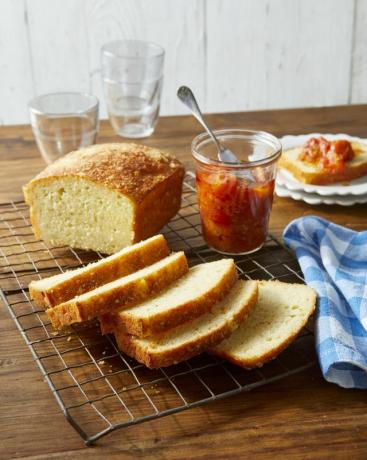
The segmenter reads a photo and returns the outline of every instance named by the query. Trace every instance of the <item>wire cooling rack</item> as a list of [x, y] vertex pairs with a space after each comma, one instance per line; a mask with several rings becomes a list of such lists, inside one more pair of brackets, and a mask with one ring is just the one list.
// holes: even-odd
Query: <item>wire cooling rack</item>
[[[64, 414], [88, 445], [115, 429], [125, 427], [178, 412], [258, 387], [301, 371], [313, 365], [315, 361], [312, 329], [308, 326], [295, 341], [277, 358], [260, 369], [248, 371], [212, 356], [204, 354], [169, 368], [150, 370], [119, 351], [113, 338], [109, 336], [101, 336], [97, 323], [75, 326], [63, 333], [54, 332], [44, 312], [30, 301], [27, 287], [30, 281], [78, 267], [102, 257], [99, 253], [72, 249], [68, 247], [52, 247], [35, 239], [30, 226], [28, 207], [24, 202], [0, 203], [0, 294]], [[206, 246], [201, 236], [193, 173], [188, 173], [185, 180], [182, 207], [178, 215], [163, 230], [172, 250], [185, 250], [190, 265], [217, 259], [219, 255]], [[303, 281], [299, 266], [293, 255], [270, 235], [263, 248], [250, 256], [235, 257], [238, 270], [242, 278], [253, 279], [278, 279], [289, 282]]]

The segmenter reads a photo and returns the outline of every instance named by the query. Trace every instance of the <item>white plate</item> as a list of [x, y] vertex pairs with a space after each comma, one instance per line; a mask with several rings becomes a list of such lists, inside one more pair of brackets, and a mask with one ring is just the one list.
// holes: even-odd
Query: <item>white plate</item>
[[[293, 191], [303, 191], [309, 193], [313, 193], [324, 196], [345, 196], [350, 195], [357, 196], [367, 194], [367, 175], [350, 182], [346, 185], [341, 183], [337, 183], [332, 185], [312, 185], [303, 183], [297, 180], [291, 173], [286, 170], [279, 168], [277, 174], [277, 184]], [[284, 150], [304, 145], [305, 142], [312, 137], [316, 137], [323, 136], [330, 140], [345, 139], [358, 142], [367, 143], [367, 139], [362, 139], [357, 137], [353, 137], [346, 134], [330, 134], [310, 133], [312, 134], [294, 136], [292, 135], [287, 135], [280, 139]]]
[[303, 201], [309, 204], [314, 205], [318, 205], [323, 204], [332, 205], [351, 206], [355, 204], [367, 203], [367, 194], [364, 195], [352, 196], [353, 195], [345, 196], [336, 195], [332, 196], [323, 196], [316, 194], [309, 193], [302, 191], [298, 191], [290, 190], [276, 183], [275, 191], [278, 196], [283, 197], [289, 197], [295, 200], [299, 201]]

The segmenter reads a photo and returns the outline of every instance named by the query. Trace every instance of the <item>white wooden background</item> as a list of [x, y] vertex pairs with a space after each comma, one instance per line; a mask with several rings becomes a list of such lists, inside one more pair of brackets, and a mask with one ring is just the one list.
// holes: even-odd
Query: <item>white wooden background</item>
[[122, 38], [135, 38], [154, 41], [166, 48], [165, 80], [161, 114], [187, 113], [174, 95], [179, 84], [188, 84], [194, 89], [205, 111], [210, 112], [305, 106], [317, 106], [367, 102], [367, 0], [0, 0], [0, 124], [28, 122], [27, 102], [35, 95], [60, 90], [89, 91], [100, 97], [103, 117], [105, 112], [101, 88], [100, 65], [100, 47], [107, 41]]

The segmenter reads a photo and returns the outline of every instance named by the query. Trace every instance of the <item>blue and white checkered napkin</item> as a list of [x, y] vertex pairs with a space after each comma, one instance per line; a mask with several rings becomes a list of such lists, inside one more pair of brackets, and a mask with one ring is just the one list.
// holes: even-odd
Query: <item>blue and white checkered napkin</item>
[[316, 315], [316, 347], [322, 372], [326, 380], [346, 388], [362, 388], [367, 389], [367, 231], [359, 233], [314, 216], [309, 216], [294, 220], [286, 228], [283, 235], [285, 243], [295, 251], [307, 284], [314, 288], [317, 292], [319, 297], [319, 303]]

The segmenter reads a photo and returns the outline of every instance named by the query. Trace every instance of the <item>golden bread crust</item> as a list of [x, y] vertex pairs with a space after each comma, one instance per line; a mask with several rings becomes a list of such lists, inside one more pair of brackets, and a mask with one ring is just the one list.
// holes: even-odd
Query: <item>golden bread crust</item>
[[77, 297], [51, 308], [46, 311], [48, 317], [55, 329], [61, 329], [76, 322], [86, 321], [116, 309], [127, 308], [155, 295], [167, 286], [185, 274], [188, 270], [187, 260], [183, 252], [180, 252], [169, 264], [163, 265], [153, 272], [143, 275], [139, 278], [131, 280], [127, 283], [123, 283], [106, 291], [95, 294], [90, 290], [90, 296], [85, 298]]
[[169, 249], [166, 241], [162, 234], [146, 242], [147, 243], [142, 246], [136, 248], [132, 247], [132, 250], [123, 254], [118, 258], [115, 257], [101, 260], [99, 264], [89, 266], [90, 269], [81, 273], [76, 273], [74, 277], [63, 280], [46, 289], [39, 289], [37, 281], [30, 282], [29, 289], [31, 298], [40, 306], [46, 308], [55, 306], [116, 279], [130, 274], [156, 262], [169, 255]]
[[177, 214], [181, 206], [182, 187], [185, 171], [183, 168], [177, 170], [163, 181], [157, 184], [152, 191], [145, 196], [136, 208], [136, 214], [134, 222], [134, 241], [136, 242], [145, 239], [161, 230], [164, 225], [173, 217]]
[[225, 322], [222, 326], [204, 336], [202, 336], [172, 349], [168, 349], [162, 352], [156, 352], [152, 349], [149, 350], [140, 345], [139, 341], [133, 336], [119, 331], [115, 331], [115, 336], [119, 349], [128, 355], [134, 358], [139, 362], [152, 369], [169, 366], [188, 359], [199, 354], [216, 345], [229, 336], [233, 332], [256, 305], [257, 297], [257, 288], [256, 288], [241, 310], [229, 321]]
[[43, 291], [37, 290], [38, 289], [33, 289], [32, 282], [29, 285], [29, 290], [30, 298], [40, 307], [45, 309], [49, 306], [48, 305], [44, 295]]
[[27, 202], [28, 191], [34, 184], [47, 179], [68, 176], [82, 177], [125, 194], [138, 203], [158, 184], [162, 182], [172, 175], [179, 172], [183, 178], [184, 167], [176, 158], [157, 149], [137, 144], [123, 143], [113, 143], [109, 144], [99, 144], [71, 152], [48, 166], [24, 187], [24, 191]]

